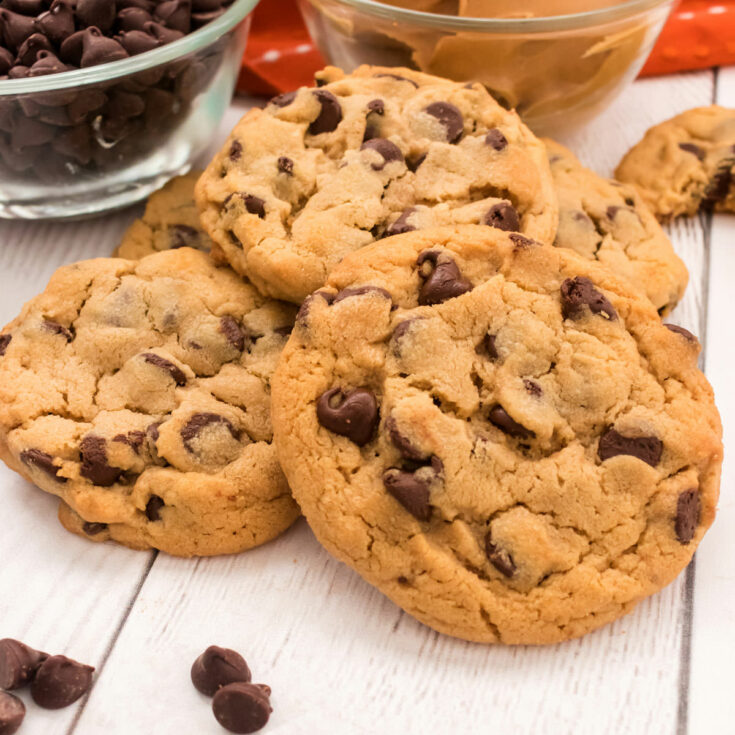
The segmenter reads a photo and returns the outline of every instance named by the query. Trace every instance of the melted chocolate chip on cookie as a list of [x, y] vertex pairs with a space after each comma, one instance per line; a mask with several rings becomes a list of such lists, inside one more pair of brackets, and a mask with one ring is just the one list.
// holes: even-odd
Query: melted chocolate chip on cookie
[[613, 306], [608, 300], [594, 285], [591, 280], [585, 277], [576, 277], [563, 281], [561, 288], [562, 314], [565, 319], [573, 319], [578, 318], [584, 313], [584, 307], [588, 308], [592, 314], [597, 314], [611, 321], [617, 320], [617, 314]]
[[694, 538], [699, 522], [701, 511], [701, 502], [698, 490], [693, 488], [685, 491], [680, 494], [677, 501], [677, 511], [675, 521], [675, 531], [677, 539], [680, 543], [686, 545]]
[[611, 427], [600, 437], [598, 448], [598, 456], [602, 462], [618, 455], [627, 455], [635, 457], [654, 467], [659, 463], [664, 445], [661, 440], [654, 436], [648, 436], [626, 437]]
[[[423, 277], [424, 281], [419, 293], [419, 305], [435, 305], [468, 292], [472, 289], [472, 284], [463, 277], [455, 261], [447, 254], [432, 250], [422, 252], [417, 259], [417, 264]], [[423, 264], [431, 266], [428, 270]]]
[[363, 446], [371, 440], [379, 421], [379, 414], [377, 402], [373, 393], [366, 389], [360, 388], [344, 393], [341, 388], [337, 387], [329, 390], [321, 395], [317, 402], [317, 416], [320, 424], [330, 431], [346, 437], [359, 446]]
[[80, 474], [95, 485], [106, 487], [111, 486], [117, 482], [122, 472], [121, 468], [112, 467], [108, 462], [105, 439], [99, 436], [88, 435], [81, 440], [80, 451], [82, 462]]
[[55, 465], [52, 456], [36, 448], [24, 450], [20, 453], [20, 461], [28, 467], [32, 467], [44, 472], [56, 481], [62, 483], [66, 482], [67, 478], [59, 476], [60, 467]]

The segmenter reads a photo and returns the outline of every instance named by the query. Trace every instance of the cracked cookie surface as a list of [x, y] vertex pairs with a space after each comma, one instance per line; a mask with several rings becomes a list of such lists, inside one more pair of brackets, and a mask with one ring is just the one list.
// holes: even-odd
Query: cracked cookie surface
[[684, 293], [688, 279], [687, 269], [654, 216], [634, 187], [603, 178], [583, 166], [570, 150], [547, 138], [545, 142], [559, 203], [559, 224], [554, 245], [569, 248], [586, 258], [598, 261], [629, 281], [647, 295], [660, 314], [665, 315], [674, 308]]
[[201, 172], [192, 172], [186, 175], [175, 177], [148, 198], [143, 216], [135, 220], [124, 234], [121, 243], [114, 252], [113, 256], [129, 259], [138, 259], [157, 252], [185, 247], [190, 247], [206, 252], [211, 250], [213, 243], [203, 230], [199, 221], [199, 215], [194, 199], [194, 187]]
[[251, 110], [240, 122], [197, 184], [196, 193], [202, 224], [234, 269], [247, 277], [264, 293], [298, 303], [323, 284], [328, 273], [345, 255], [387, 235], [434, 224], [483, 223], [549, 242], [553, 238], [557, 220], [556, 201], [543, 145], [516, 116], [496, 103], [481, 84], [464, 85], [405, 69], [362, 66], [349, 76], [332, 67], [316, 74], [320, 86], [273, 98], [264, 110]]
[[230, 269], [216, 268], [208, 255], [188, 248], [160, 252], [137, 261], [107, 258], [80, 262], [57, 270], [43, 293], [30, 301], [0, 336], [0, 456], [9, 466], [42, 489], [61, 498], [60, 519], [66, 527], [96, 541], [111, 539], [135, 548], [156, 548], [181, 556], [233, 553], [264, 543], [289, 527], [299, 514], [277, 460], [270, 417], [270, 379], [293, 322], [294, 307], [265, 298]]
[[325, 287], [304, 302], [273, 379], [273, 422], [279, 457], [297, 501], [321, 544], [418, 619], [443, 633], [481, 642], [548, 643], [580, 636], [630, 611], [638, 601], [665, 586], [685, 567], [715, 514], [722, 454], [720, 422], [710, 386], [697, 368], [698, 342], [686, 329], [664, 326], [649, 300], [604, 268], [574, 253], [489, 228], [469, 226], [408, 233], [377, 243], [347, 257], [331, 274]]
[[735, 110], [713, 105], [688, 110], [649, 129], [642, 140], [625, 155], [616, 171], [616, 177], [623, 182], [634, 184], [659, 219], [665, 221], [680, 215], [693, 215], [702, 210], [735, 212]]

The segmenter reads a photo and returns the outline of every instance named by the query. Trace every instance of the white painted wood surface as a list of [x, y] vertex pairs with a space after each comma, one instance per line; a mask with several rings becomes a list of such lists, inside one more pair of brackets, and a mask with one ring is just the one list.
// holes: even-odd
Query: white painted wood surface
[[[282, 735], [483, 733], [523, 735], [541, 733], [690, 734], [735, 732], [735, 708], [730, 667], [735, 641], [735, 554], [730, 538], [735, 522], [735, 506], [730, 489], [735, 471], [726, 463], [719, 519], [698, 552], [695, 565], [663, 592], [641, 604], [633, 614], [581, 640], [546, 648], [487, 647], [449, 639], [419, 625], [321, 549], [303, 520], [275, 542], [241, 556], [189, 561], [90, 543], [67, 534], [55, 521], [56, 502], [1, 467], [3, 532], [0, 536], [0, 637], [18, 637], [38, 647], [74, 657], [99, 667], [92, 695], [71, 708], [51, 713], [40, 710], [23, 694], [29, 709], [22, 735], [217, 734], [223, 732], [212, 718], [209, 701], [195, 691], [188, 680], [191, 661], [210, 643], [235, 647], [248, 659], [256, 679], [272, 685], [274, 712], [266, 732]], [[731, 282], [735, 277], [735, 217], [720, 216], [679, 222], [670, 231], [676, 247], [691, 271], [688, 295], [672, 319], [704, 337], [703, 361], [716, 390], [728, 441], [735, 433], [735, 392], [730, 375], [735, 356], [730, 314]], [[648, 126], [692, 106], [718, 101], [735, 107], [735, 71], [698, 73], [638, 82], [599, 121], [564, 138], [587, 164], [606, 175]], [[40, 290], [58, 264], [108, 254], [136, 209], [89, 222], [70, 224], [0, 223], [0, 321], [10, 321], [22, 303]], [[225, 128], [241, 115], [242, 107], [231, 111]]]

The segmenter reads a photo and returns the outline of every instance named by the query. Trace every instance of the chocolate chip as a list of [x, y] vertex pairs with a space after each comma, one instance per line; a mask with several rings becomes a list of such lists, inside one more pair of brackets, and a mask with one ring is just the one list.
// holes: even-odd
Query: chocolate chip
[[677, 510], [675, 522], [675, 531], [677, 539], [680, 543], [686, 545], [693, 539], [699, 524], [701, 509], [701, 502], [699, 493], [696, 487], [682, 492], [679, 496], [677, 502]]
[[58, 482], [65, 483], [67, 478], [59, 476], [60, 467], [54, 465], [52, 456], [36, 448], [24, 450], [20, 453], [20, 459], [22, 463], [29, 467], [35, 468], [45, 473]]
[[106, 523], [90, 522], [83, 522], [82, 529], [84, 533], [90, 536], [97, 535], [107, 530], [108, 526]]
[[234, 162], [240, 160], [243, 150], [242, 144], [238, 140], [234, 140], [231, 145], [228, 154], [229, 159]]
[[492, 334], [487, 333], [480, 344], [475, 350], [479, 354], [485, 353], [491, 360], [496, 360], [499, 356], [496, 346], [496, 336]]
[[226, 685], [237, 682], [250, 683], [252, 678], [251, 672], [245, 660], [240, 654], [233, 650], [216, 646], [209, 646], [194, 662], [191, 669], [191, 679], [197, 690], [208, 696], [214, 695], [218, 689]]
[[75, 24], [74, 11], [71, 3], [66, 0], [54, 0], [48, 11], [38, 15], [35, 21], [35, 28], [46, 36], [54, 44], [58, 45], [75, 31]]
[[335, 298], [335, 294], [323, 291], [317, 291], [308, 296], [303, 302], [300, 307], [296, 317], [296, 321], [304, 323], [308, 314], [310, 307], [314, 300], [314, 299], [318, 297], [326, 301], [328, 305], [332, 304]]
[[116, 9], [115, 3], [108, 0], [77, 0], [76, 5], [76, 17], [78, 21], [84, 27], [94, 26], [104, 33], [108, 32], [112, 27], [115, 21]]
[[424, 277], [424, 282], [419, 292], [418, 303], [422, 305], [435, 305], [468, 292], [472, 289], [472, 285], [467, 279], [463, 278], [459, 269], [454, 260], [445, 253], [430, 250], [421, 252], [417, 260], [420, 270], [424, 263], [431, 263], [433, 267], [428, 275]]
[[520, 229], [520, 222], [518, 214], [515, 208], [509, 202], [499, 202], [490, 207], [483, 219], [483, 224], [505, 231], [516, 231]]
[[90, 689], [94, 667], [85, 665], [61, 655], [48, 657], [38, 669], [31, 684], [31, 694], [34, 701], [40, 706], [47, 709], [59, 709], [70, 705], [76, 701]]
[[414, 88], [418, 89], [419, 85], [414, 81], [405, 77], [391, 73], [380, 73], [373, 76], [376, 78], [389, 78], [393, 79], [397, 81], [402, 81], [411, 84]]
[[17, 52], [17, 63], [31, 67], [35, 63], [37, 56], [40, 51], [52, 51], [52, 46], [49, 40], [43, 35], [39, 33], [34, 33], [25, 40]]
[[428, 114], [437, 119], [444, 127], [446, 131], [446, 141], [452, 144], [457, 143], [461, 138], [464, 131], [464, 120], [461, 112], [456, 106], [448, 102], [434, 102], [427, 106], [424, 111]]
[[253, 733], [263, 728], [268, 722], [272, 710], [267, 692], [259, 686], [251, 683], [236, 682], [227, 685], [218, 690], [213, 697], [212, 706], [214, 715], [221, 726], [233, 733]]
[[375, 138], [362, 144], [361, 150], [375, 150], [384, 160], [380, 163], [375, 163], [371, 164], [372, 168], [377, 171], [383, 170], [386, 164], [395, 161], [403, 162], [404, 158], [402, 153], [399, 147], [391, 141], [383, 138]]
[[18, 731], [24, 719], [26, 710], [24, 703], [18, 697], [6, 692], [0, 692], [0, 735], [12, 735]]
[[171, 43], [185, 36], [183, 33], [172, 28], [167, 27], [164, 25], [155, 21], [144, 24], [143, 30], [147, 33], [151, 34], [163, 44]]
[[120, 33], [115, 38], [125, 50], [132, 56], [138, 55], [159, 47], [161, 45], [159, 40], [147, 33], [141, 30], [133, 30]]
[[606, 210], [606, 215], [609, 220], [614, 220], [620, 210], [624, 208], [614, 205], [609, 205]]
[[297, 94], [296, 90], [291, 92], [283, 93], [271, 99], [269, 103], [281, 108], [290, 105], [296, 98]]
[[152, 522], [156, 522], [161, 520], [159, 511], [166, 505], [164, 501], [159, 495], [151, 495], [146, 505], [145, 513], [148, 520]]
[[193, 227], [181, 224], [175, 224], [170, 226], [168, 230], [170, 249], [178, 249], [184, 247], [189, 247], [196, 248], [201, 244], [199, 231]]
[[430, 520], [432, 509], [430, 503], [430, 489], [431, 479], [425, 478], [414, 473], [396, 469], [389, 469], [383, 475], [383, 483], [386, 490], [410, 513], [419, 520], [425, 522]]
[[193, 442], [206, 427], [214, 425], [223, 425], [229, 432], [233, 439], [240, 440], [240, 431], [234, 427], [228, 419], [218, 414], [210, 412], [201, 412], [193, 414], [186, 424], [181, 429], [180, 434], [184, 445], [187, 450], [193, 454], [197, 453]]
[[594, 314], [598, 314], [611, 321], [617, 320], [617, 313], [609, 301], [594, 285], [591, 280], [585, 277], [576, 277], [572, 279], [567, 279], [562, 283], [561, 290], [562, 314], [565, 319], [575, 319], [582, 315], [585, 305]]
[[321, 110], [318, 116], [309, 126], [308, 131], [309, 135], [317, 135], [334, 131], [338, 126], [342, 119], [342, 109], [336, 97], [329, 90], [319, 89], [312, 92], [319, 102], [321, 106]]
[[631, 455], [654, 467], [659, 463], [664, 445], [661, 440], [654, 436], [625, 437], [610, 426], [600, 438], [598, 446], [598, 456], [601, 461], [620, 455]]
[[716, 204], [725, 200], [729, 193], [732, 182], [732, 167], [735, 166], [735, 160], [731, 158], [727, 158], [720, 162], [716, 171], [712, 178], [701, 202], [701, 208], [707, 210], [713, 208]]
[[294, 167], [294, 161], [287, 157], [283, 156], [279, 157], [277, 165], [280, 172], [290, 176], [293, 175]]
[[702, 148], [692, 143], [687, 142], [683, 142], [678, 144], [679, 148], [684, 151], [692, 154], [696, 156], [699, 161], [703, 161], [705, 157], [705, 154]]
[[0, 47], [0, 75], [6, 75], [9, 70], [14, 64], [14, 54], [4, 47]]
[[492, 424], [505, 433], [513, 437], [521, 439], [527, 439], [535, 437], [535, 434], [514, 420], [501, 405], [497, 404], [491, 409], [488, 415], [489, 420]]
[[515, 247], [514, 249], [517, 250], [538, 246], [540, 243], [523, 235], [514, 232], [509, 235], [509, 239], [514, 243]]
[[324, 392], [317, 401], [317, 416], [320, 424], [330, 431], [337, 434], [348, 438], [360, 447], [371, 441], [379, 421], [379, 414], [377, 402], [373, 393], [363, 388], [354, 389], [345, 394], [341, 388], [337, 387]]
[[12, 340], [12, 334], [2, 334], [0, 337], [0, 357], [5, 355], [7, 348]]
[[391, 442], [398, 450], [403, 458], [416, 462], [421, 462], [426, 460], [428, 455], [412, 444], [408, 438], [401, 434], [393, 417], [389, 417], [386, 421], [385, 426], [388, 432]]
[[506, 148], [509, 143], [503, 133], [497, 128], [492, 128], [487, 134], [485, 138], [485, 144], [491, 147], [496, 151], [500, 151]]
[[265, 202], [262, 198], [249, 194], [240, 192], [240, 193], [230, 195], [224, 202], [226, 207], [236, 196], [243, 201], [246, 211], [251, 214], [255, 215], [262, 219], [266, 217]]
[[2, 36], [7, 47], [12, 51], [17, 51], [26, 39], [35, 32], [35, 28], [34, 19], [12, 11], [5, 8], [0, 8], [0, 27], [2, 30]]
[[415, 157], [407, 159], [407, 166], [409, 170], [415, 173], [422, 164], [423, 164], [427, 157], [428, 153], [424, 153]]
[[374, 99], [367, 104], [367, 108], [371, 114], [372, 113], [383, 116], [385, 112], [385, 107], [383, 99]]
[[391, 236], [399, 234], [403, 234], [408, 232], [415, 231], [417, 228], [409, 222], [409, 218], [416, 212], [416, 207], [405, 208], [396, 221], [391, 224], [386, 231], [386, 236]]
[[74, 336], [73, 332], [68, 328], [54, 321], [45, 318], [43, 324], [45, 330], [55, 335], [63, 336], [67, 342], [71, 342], [73, 340]]
[[485, 538], [485, 550], [488, 559], [493, 566], [506, 577], [511, 578], [515, 573], [517, 568], [512, 557], [508, 551], [498, 546], [493, 543], [491, 534], [489, 531]]
[[84, 32], [82, 39], [83, 50], [80, 63], [82, 68], [120, 60], [129, 57], [128, 52], [123, 48], [121, 44], [113, 39], [103, 36], [100, 30], [95, 27], [89, 27]]
[[680, 335], [687, 341], [695, 344], [698, 342], [697, 337], [688, 330], [680, 326], [668, 323], [663, 325], [671, 331]]
[[424, 318], [422, 317], [416, 317], [404, 320], [398, 323], [391, 336], [391, 340], [396, 341], [396, 342], [403, 338], [410, 329], [412, 324]]
[[391, 294], [385, 289], [377, 286], [366, 285], [361, 287], [349, 288], [344, 289], [336, 294], [333, 299], [332, 304], [336, 304], [348, 298], [359, 296], [372, 293], [378, 294], [392, 302]]
[[7, 638], [0, 640], [0, 689], [12, 690], [24, 687], [31, 681], [41, 663], [48, 658], [48, 654], [34, 649], [17, 640]]
[[540, 397], [543, 393], [542, 389], [540, 385], [534, 381], [529, 379], [524, 379], [523, 381], [526, 391], [531, 395], [535, 397]]
[[134, 430], [123, 434], [119, 434], [113, 437], [112, 441], [125, 444], [133, 449], [137, 453], [138, 453], [146, 438], [146, 432]]
[[107, 456], [105, 439], [99, 436], [87, 435], [81, 440], [80, 449], [82, 463], [80, 474], [97, 486], [108, 487], [114, 485], [122, 473], [121, 469], [109, 465]]
[[152, 21], [152, 16], [146, 8], [133, 7], [121, 9], [117, 15], [116, 24], [121, 32], [139, 31], [143, 31], [145, 23]]
[[221, 317], [219, 330], [223, 333], [228, 341], [237, 351], [242, 352], [245, 348], [245, 341], [247, 336], [239, 323], [233, 317], [226, 315]]
[[168, 373], [175, 382], [177, 386], [183, 386], [187, 384], [187, 378], [183, 371], [176, 365], [172, 362], [154, 353], [143, 353], [142, 356], [145, 362], [161, 369]]
[[155, 18], [169, 28], [185, 34], [189, 33], [191, 29], [191, 0], [165, 0], [158, 3], [155, 10]]

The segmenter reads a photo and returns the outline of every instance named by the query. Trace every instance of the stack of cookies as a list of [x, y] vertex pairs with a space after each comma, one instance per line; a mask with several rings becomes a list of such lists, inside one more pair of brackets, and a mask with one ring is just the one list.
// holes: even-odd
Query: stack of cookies
[[204, 173], [176, 179], [150, 199], [144, 216], [129, 229], [115, 255], [63, 267], [0, 336], [0, 455], [10, 467], [60, 500], [59, 518], [68, 529], [87, 537], [186, 556], [241, 552], [274, 538], [303, 513], [321, 544], [414, 616], [442, 633], [483, 642], [548, 643], [579, 636], [617, 618], [669, 582], [685, 567], [715, 515], [722, 455], [720, 423], [710, 386], [697, 367], [698, 341], [687, 330], [661, 321], [683, 295], [688, 273], [636, 186], [598, 178], [557, 142], [539, 140], [479, 84], [463, 85], [404, 69], [362, 67], [349, 76], [331, 67], [318, 74], [316, 87], [277, 97], [244, 117]]

